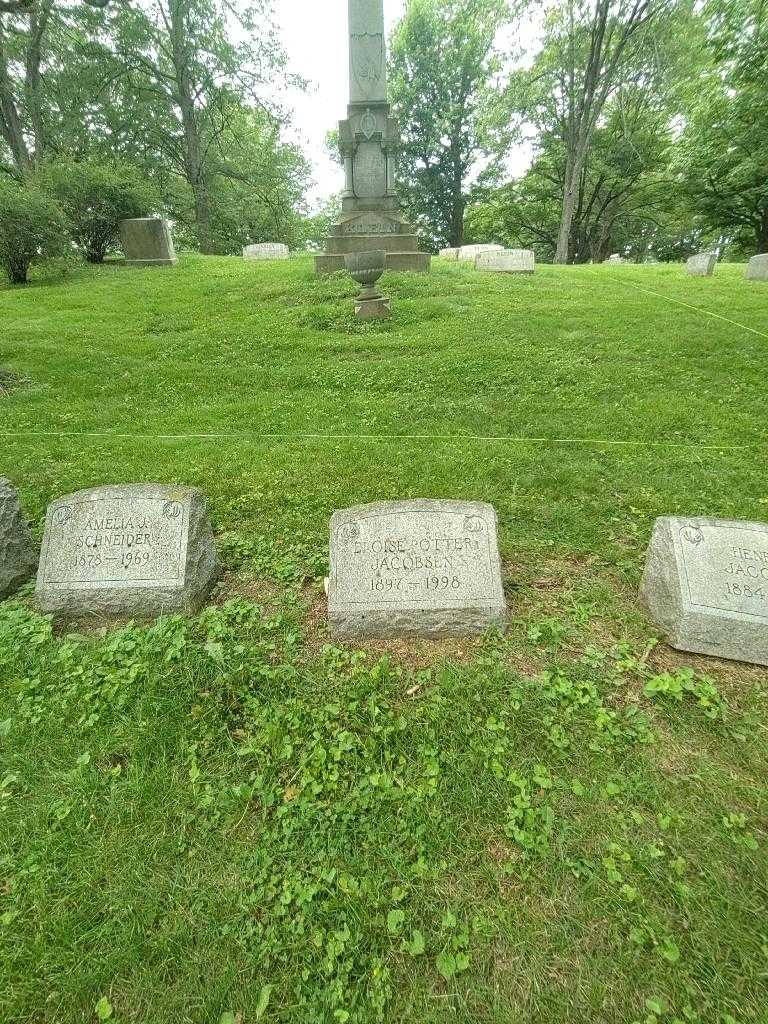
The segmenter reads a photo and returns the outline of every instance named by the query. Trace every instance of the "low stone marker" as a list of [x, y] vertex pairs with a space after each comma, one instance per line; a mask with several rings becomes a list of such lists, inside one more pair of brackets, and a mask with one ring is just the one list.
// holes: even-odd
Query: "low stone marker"
[[329, 622], [332, 633], [339, 638], [461, 635], [483, 633], [493, 626], [504, 627], [507, 615], [497, 537], [497, 516], [492, 506], [483, 503], [437, 500], [411, 500], [379, 503], [337, 512], [332, 518], [330, 536]]
[[0, 477], [0, 601], [8, 596], [33, 576], [38, 562], [38, 553], [26, 520], [23, 515], [17, 493], [9, 480]]
[[243, 259], [251, 261], [280, 260], [284, 260], [289, 258], [289, 249], [287, 245], [280, 243], [263, 243], [248, 246], [243, 249]]
[[475, 266], [478, 271], [516, 274], [533, 274], [535, 270], [535, 255], [532, 250], [505, 250], [501, 252], [486, 252], [478, 254], [475, 260]]
[[687, 271], [690, 276], [703, 277], [709, 277], [713, 275], [716, 267], [718, 258], [716, 253], [703, 253], [690, 257], [687, 261]]
[[768, 281], [768, 254], [762, 254], [751, 258], [748, 265], [746, 276], [748, 280], [763, 281]]
[[608, 259], [604, 261], [607, 264], [622, 264], [625, 262], [620, 254], [612, 254]]
[[439, 256], [446, 259], [457, 261], [459, 257], [460, 249], [456, 248], [447, 248], [439, 251]]
[[479, 244], [460, 247], [458, 254], [458, 260], [474, 262], [478, 255], [485, 252], [499, 252], [504, 251], [504, 246], [493, 244]]
[[121, 221], [119, 226], [121, 243], [124, 253], [126, 266], [158, 266], [173, 265], [178, 263], [170, 227], [167, 221], [161, 218], [139, 218]]
[[106, 486], [81, 491], [54, 501], [48, 508], [35, 599], [40, 610], [67, 618], [151, 618], [163, 614], [196, 612], [202, 606], [216, 578], [218, 566], [214, 539], [204, 497], [197, 489], [156, 484]]
[[655, 523], [640, 594], [656, 624], [665, 631], [672, 646], [681, 650], [768, 666], [768, 524], [713, 519], [666, 517]]

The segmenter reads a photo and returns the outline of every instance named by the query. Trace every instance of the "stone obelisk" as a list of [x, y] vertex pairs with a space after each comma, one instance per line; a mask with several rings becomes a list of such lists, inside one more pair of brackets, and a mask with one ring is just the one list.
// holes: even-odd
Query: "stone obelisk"
[[349, 0], [350, 101], [346, 120], [339, 123], [340, 147], [345, 169], [345, 188], [342, 194], [342, 218], [329, 235], [325, 253], [316, 257], [317, 273], [329, 273], [344, 269], [344, 256], [349, 253], [383, 250], [387, 253], [387, 269], [428, 273], [430, 269], [431, 257], [419, 251], [419, 241], [414, 229], [402, 216], [395, 186], [395, 161], [400, 139], [397, 123], [390, 115], [390, 107], [387, 100], [386, 45], [383, 0]]

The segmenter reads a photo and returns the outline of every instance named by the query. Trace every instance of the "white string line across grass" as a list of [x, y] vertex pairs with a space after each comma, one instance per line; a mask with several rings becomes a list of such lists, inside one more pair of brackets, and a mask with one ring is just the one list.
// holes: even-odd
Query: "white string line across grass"
[[436, 442], [454, 443], [459, 442], [500, 443], [543, 445], [572, 445], [647, 448], [682, 449], [719, 452], [734, 451], [746, 451], [768, 446], [768, 440], [738, 444], [703, 444], [696, 442], [673, 442], [584, 438], [534, 437], [507, 435], [433, 434], [364, 434], [252, 432], [220, 433], [182, 433], [170, 434], [73, 431], [0, 431], [0, 438], [88, 438], [104, 440], [139, 440], [174, 441], [197, 440], [262, 440], [307, 441]]
[[691, 304], [637, 284], [633, 281], [625, 280], [613, 275], [606, 275], [609, 279], [640, 291], [695, 311], [700, 314], [719, 319], [734, 326], [768, 340], [768, 334], [762, 332], [722, 315]]

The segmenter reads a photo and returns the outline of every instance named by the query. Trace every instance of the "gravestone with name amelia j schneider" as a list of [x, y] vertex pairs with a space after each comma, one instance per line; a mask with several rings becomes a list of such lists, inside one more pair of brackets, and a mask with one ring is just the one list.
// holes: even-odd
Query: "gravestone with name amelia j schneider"
[[690, 276], [705, 277], [709, 277], [713, 275], [716, 268], [718, 258], [716, 253], [703, 253], [690, 257], [687, 261], [687, 271]]
[[656, 624], [664, 630], [672, 646], [680, 650], [764, 665], [768, 665], [768, 524], [701, 518], [666, 517], [656, 521], [648, 554], [641, 595]]
[[37, 549], [21, 509], [17, 492], [8, 479], [0, 478], [0, 600], [4, 599], [33, 576], [37, 563]]
[[464, 635], [482, 633], [492, 627], [504, 627], [507, 615], [497, 537], [497, 516], [492, 506], [482, 503], [440, 500], [412, 500], [379, 503], [336, 512], [331, 521], [330, 550], [331, 569], [328, 588], [330, 630], [339, 638]]
[[170, 227], [167, 221], [161, 218], [138, 218], [120, 221], [119, 228], [121, 243], [125, 257], [126, 266], [158, 266], [173, 265], [178, 263]]
[[156, 484], [106, 486], [83, 491], [55, 500], [48, 509], [35, 599], [40, 610], [67, 618], [151, 618], [161, 614], [194, 613], [204, 604], [219, 571], [214, 540], [204, 495], [197, 489]]
[[350, 96], [346, 119], [339, 123], [339, 147], [345, 170], [345, 187], [342, 193], [342, 213], [338, 224], [334, 225], [327, 240], [325, 253], [316, 255], [315, 265], [318, 275], [344, 270], [346, 254], [386, 251], [386, 270], [428, 273], [431, 266], [431, 255], [419, 251], [419, 239], [415, 229], [402, 215], [395, 182], [396, 156], [401, 143], [398, 122], [392, 117], [387, 95], [387, 59], [383, 0], [348, 0]]

